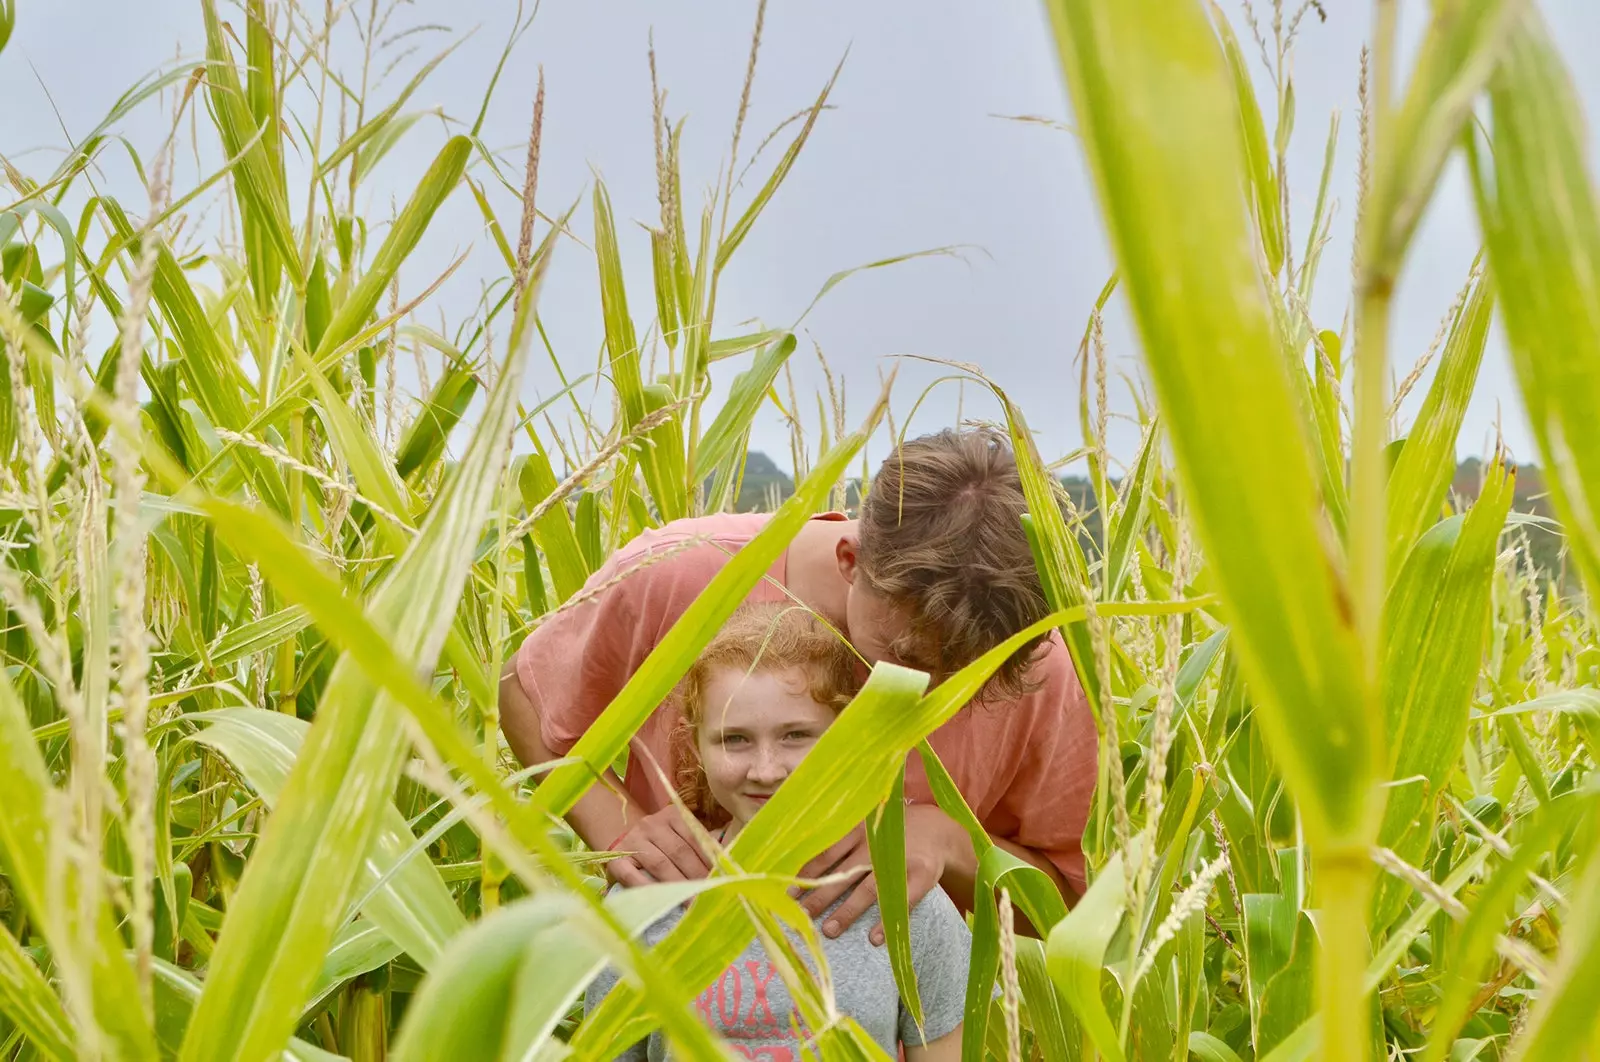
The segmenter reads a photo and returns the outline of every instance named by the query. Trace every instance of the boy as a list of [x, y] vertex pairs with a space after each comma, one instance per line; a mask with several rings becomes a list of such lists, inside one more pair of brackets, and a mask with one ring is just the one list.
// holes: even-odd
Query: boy
[[[882, 464], [858, 520], [827, 512], [810, 520], [747, 600], [753, 602], [800, 601], [845, 634], [867, 662], [890, 661], [930, 672], [936, 682], [1048, 613], [1020, 518], [1026, 507], [1014, 457], [1000, 432], [981, 430], [943, 432], [904, 443]], [[541, 624], [530, 634], [501, 677], [500, 711], [507, 742], [525, 765], [565, 755], [730, 556], [758, 533], [767, 516], [721, 514], [681, 520], [643, 534], [617, 552], [589, 581], [595, 596]], [[980, 697], [934, 733], [929, 741], [981, 823], [998, 844], [1049, 874], [1070, 901], [1086, 887], [1081, 838], [1096, 777], [1096, 733], [1091, 712], [1059, 634], [1053, 633], [1006, 662]], [[630, 853], [607, 867], [621, 885], [705, 876], [707, 863], [670, 798], [670, 704], [658, 710], [634, 737], [625, 784], [608, 772], [609, 788], [597, 784], [573, 807], [568, 819], [590, 847]], [[969, 836], [935, 804], [920, 759], [911, 755], [906, 775], [908, 894], [913, 905], [937, 883], [965, 910], [971, 907], [977, 864]], [[814, 917], [848, 894], [822, 928], [834, 938], [877, 901], [871, 874], [813, 890], [803, 903]], [[863, 829], [858, 828], [804, 869], [806, 877], [871, 865]]]

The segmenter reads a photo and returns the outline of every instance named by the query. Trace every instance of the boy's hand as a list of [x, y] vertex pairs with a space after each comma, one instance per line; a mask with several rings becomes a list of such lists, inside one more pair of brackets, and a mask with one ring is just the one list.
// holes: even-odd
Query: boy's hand
[[[801, 899], [801, 905], [814, 919], [842, 896], [846, 897], [822, 927], [824, 936], [835, 939], [877, 901], [878, 887], [873, 873], [865, 828], [860, 826], [802, 868], [801, 877], [818, 877], [831, 873], [866, 871], [863, 877], [814, 889]], [[969, 839], [941, 809], [930, 805], [911, 805], [906, 808], [907, 878], [908, 905], [913, 907], [940, 882], [950, 857], [953, 837], [966, 844]], [[881, 946], [885, 940], [881, 921], [868, 933], [871, 944]]]
[[700, 879], [709, 875], [709, 864], [676, 805], [669, 805], [636, 821], [611, 846], [611, 850], [627, 854], [605, 864], [606, 874], [624, 888], [669, 881]]

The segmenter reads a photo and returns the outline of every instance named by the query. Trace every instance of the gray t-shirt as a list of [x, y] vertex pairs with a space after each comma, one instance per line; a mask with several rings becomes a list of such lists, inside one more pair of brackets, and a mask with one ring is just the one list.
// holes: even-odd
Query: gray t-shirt
[[[924, 1020], [922, 1034], [900, 999], [886, 948], [872, 946], [867, 935], [881, 917], [874, 904], [836, 940], [819, 936], [833, 982], [838, 1012], [854, 1019], [893, 1058], [900, 1043], [918, 1045], [945, 1037], [962, 1023], [971, 946], [970, 931], [945, 891], [935, 887], [910, 913], [910, 941]], [[801, 1023], [789, 991], [769, 961], [759, 937], [690, 1005], [740, 1056], [762, 1062], [800, 1062], [803, 1056], [793, 1030]], [[664, 1062], [667, 1058], [665, 1037], [659, 1030], [618, 1057], [626, 1062]], [[595, 1009], [619, 979], [609, 965], [591, 984], [586, 995], [586, 1013]], [[649, 926], [641, 941], [653, 948], [680, 922], [684, 912], [680, 907]], [[800, 937], [786, 927], [785, 931], [798, 947]]]

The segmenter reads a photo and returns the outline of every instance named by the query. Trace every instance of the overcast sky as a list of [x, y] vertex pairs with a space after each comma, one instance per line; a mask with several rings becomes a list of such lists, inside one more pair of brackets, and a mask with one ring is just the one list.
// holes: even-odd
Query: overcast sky
[[[890, 355], [919, 354], [977, 362], [1021, 402], [1048, 458], [1078, 446], [1075, 350], [1094, 297], [1111, 271], [1108, 252], [1076, 141], [1068, 131], [999, 117], [1023, 114], [1066, 120], [1067, 104], [1039, 0], [771, 0], [743, 153], [779, 121], [810, 103], [848, 49], [835, 94], [794, 171], [725, 274], [717, 310], [717, 335], [738, 334], [748, 321], [790, 325], [832, 272], [888, 256], [951, 244], [969, 245], [964, 261], [931, 258], [863, 274], [836, 288], [808, 318], [794, 365], [802, 397], [822, 383], [812, 339], [846, 381], [850, 417], [860, 417]], [[489, 110], [484, 140], [520, 161], [540, 63], [548, 82], [539, 205], [562, 209], [603, 176], [617, 212], [633, 313], [642, 335], [653, 316], [647, 237], [632, 221], [657, 217], [646, 40], [652, 28], [670, 117], [686, 117], [683, 193], [695, 213], [726, 155], [755, 13], [754, 0], [649, 3], [642, 0], [544, 0], [535, 24], [518, 45]], [[81, 138], [137, 78], [175, 55], [196, 58], [205, 41], [198, 0], [18, 0], [16, 33], [0, 59], [0, 149], [34, 177], [54, 169], [64, 137], [45, 90], [70, 135]], [[1369, 3], [1325, 0], [1327, 23], [1308, 18], [1296, 55], [1298, 125], [1290, 156], [1294, 234], [1299, 244], [1308, 226], [1331, 113], [1344, 115], [1332, 191], [1339, 208], [1313, 308], [1319, 327], [1338, 329], [1346, 309], [1354, 176], [1357, 57], [1370, 23]], [[424, 84], [407, 109], [437, 105], [450, 120], [470, 125], [515, 12], [506, 0], [419, 0], [400, 6], [389, 31], [428, 23], [449, 27], [406, 38], [419, 47], [371, 95], [380, 107], [447, 40], [477, 29]], [[1391, 347], [1401, 374], [1423, 352], [1467, 272], [1480, 238], [1459, 166], [1450, 170], [1415, 242], [1398, 296]], [[464, 189], [442, 211], [403, 278], [403, 295], [414, 294], [462, 250], [472, 253], [421, 319], [454, 324], [470, 311], [483, 284], [504, 270]], [[549, 335], [570, 374], [593, 368], [602, 333], [593, 256], [569, 241], [561, 246], [540, 306]], [[1484, 452], [1498, 423], [1518, 459], [1537, 459], [1499, 336], [1495, 335], [1458, 448], [1463, 455]], [[1591, 115], [1600, 104], [1599, 6], [1592, 0], [1541, 0]], [[359, 201], [369, 220], [387, 219], [391, 194], [403, 201], [450, 130], [443, 120], [419, 122], [387, 159]], [[946, 384], [921, 405], [912, 428], [929, 431], [956, 419], [957, 391]], [[148, 156], [165, 130], [163, 115], [150, 105], [123, 122], [121, 130]], [[114, 152], [107, 155], [101, 184], [142, 215], [143, 193]], [[901, 418], [938, 369], [914, 363], [902, 367], [895, 405]], [[1118, 307], [1108, 331], [1112, 354], [1128, 372], [1137, 371], [1137, 345]], [[788, 466], [787, 433], [769, 408], [752, 443]], [[348, 20], [336, 38], [335, 64], [359, 78], [359, 47]], [[526, 387], [530, 401], [553, 391], [555, 372], [537, 348]], [[1414, 46], [1427, 4], [1404, 3], [1404, 41]], [[518, 209], [511, 194], [495, 190], [494, 206], [513, 233]], [[968, 388], [964, 415], [991, 416], [995, 407]], [[1242, 38], [1249, 40], [1235, 0], [1223, 0]], [[575, 226], [585, 240], [592, 229], [586, 205]], [[180, 172], [180, 190], [193, 184], [193, 159]], [[1124, 429], [1117, 447], [1126, 453], [1134, 437]]]

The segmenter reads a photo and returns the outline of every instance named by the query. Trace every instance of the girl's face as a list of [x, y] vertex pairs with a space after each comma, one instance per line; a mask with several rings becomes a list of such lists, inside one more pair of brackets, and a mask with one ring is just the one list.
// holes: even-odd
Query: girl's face
[[712, 796], [731, 817], [736, 828], [748, 823], [790, 774], [834, 719], [834, 710], [811, 699], [804, 673], [798, 667], [747, 673], [741, 668], [717, 667], [708, 674], [703, 686], [704, 716], [695, 737]]

